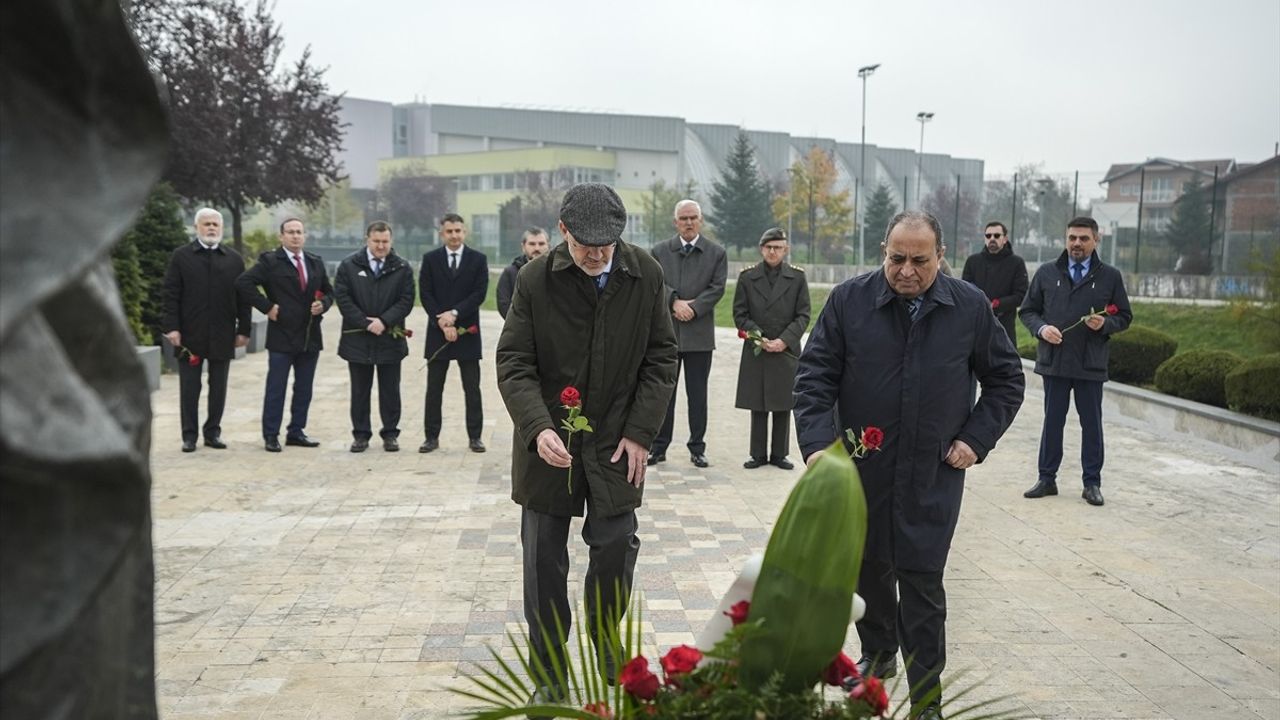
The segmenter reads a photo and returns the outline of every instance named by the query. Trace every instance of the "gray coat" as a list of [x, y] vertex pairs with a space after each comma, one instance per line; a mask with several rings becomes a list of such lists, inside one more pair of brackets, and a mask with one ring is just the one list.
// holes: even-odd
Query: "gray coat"
[[682, 240], [676, 236], [653, 247], [652, 253], [662, 267], [669, 311], [676, 299], [690, 300], [695, 314], [695, 318], [687, 323], [672, 319], [680, 352], [711, 351], [715, 349], [714, 317], [715, 307], [725, 292], [727, 273], [727, 257], [723, 248], [704, 236], [699, 236], [692, 251], [686, 256], [682, 251]]
[[[840, 283], [832, 292], [815, 325], [801, 357], [795, 385], [797, 439], [804, 457], [830, 445], [836, 436], [831, 413], [838, 401], [840, 428], [859, 432], [868, 425], [882, 428], [885, 437], [882, 448], [857, 461], [869, 509], [865, 556], [893, 562], [897, 568], [921, 571], [943, 570], [960, 510], [965, 472], [943, 462], [953, 440], [963, 440], [983, 461], [1012, 422], [1024, 397], [1025, 382], [1020, 357], [991, 312], [986, 295], [969, 283], [940, 274], [926, 293], [915, 324], [910, 322], [905, 303], [890, 288], [881, 269]], [[972, 401], [972, 383], [975, 376], [982, 389], [975, 405]]]
[[1119, 310], [1116, 315], [1106, 317], [1102, 328], [1095, 332], [1082, 323], [1064, 333], [1062, 344], [1054, 345], [1039, 339], [1035, 369], [1038, 374], [1104, 382], [1108, 379], [1109, 337], [1128, 328], [1132, 320], [1132, 312], [1121, 273], [1114, 267], [1104, 264], [1095, 252], [1091, 258], [1089, 271], [1078, 286], [1072, 285], [1067, 254], [1065, 250], [1055, 262], [1042, 264], [1037, 270], [1019, 314], [1031, 334], [1038, 339], [1040, 329], [1047, 324], [1065, 330], [1087, 313], [1104, 310], [1108, 304], [1115, 304]]
[[787, 352], [776, 353], [764, 352], [755, 354], [755, 342], [743, 340], [738, 379], [735, 407], [757, 411], [782, 412], [790, 410], [794, 406], [792, 390], [802, 338], [810, 319], [810, 300], [806, 278], [802, 269], [783, 263], [772, 287], [766, 275], [767, 267], [763, 262], [742, 270], [737, 281], [733, 306], [735, 325], [741, 331], [759, 330], [765, 339], [782, 339], [787, 345]]
[[[528, 509], [558, 516], [582, 515], [589, 494], [592, 514], [611, 516], [638, 508], [643, 492], [626, 481], [627, 459], [609, 462], [622, 436], [648, 448], [661, 427], [676, 380], [678, 357], [660, 269], [652, 257], [635, 246], [620, 242], [614, 254], [614, 265], [602, 295], [597, 296], [594, 282], [574, 264], [566, 242], [530, 262], [519, 271], [512, 303], [496, 349], [497, 384], [514, 426], [512, 457], [512, 499]], [[559, 430], [566, 413], [558, 398], [563, 388], [571, 384], [581, 392], [583, 411], [595, 431], [576, 433], [569, 448], [573, 458], [573, 494], [568, 493], [568, 470], [551, 467], [536, 452], [536, 437], [545, 429]]]

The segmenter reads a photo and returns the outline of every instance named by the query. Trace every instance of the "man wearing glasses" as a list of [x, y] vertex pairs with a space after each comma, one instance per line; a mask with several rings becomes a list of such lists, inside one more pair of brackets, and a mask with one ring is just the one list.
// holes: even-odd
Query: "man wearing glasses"
[[[524, 611], [531, 643], [531, 664], [548, 672], [534, 671], [538, 701], [561, 700], [567, 695], [550, 669], [566, 666], [571, 610], [568, 595], [568, 536], [572, 517], [586, 515], [581, 534], [590, 550], [584, 585], [585, 626], [612, 681], [625, 659], [608, 650], [608, 628], [602, 638], [595, 618], [612, 618], [627, 605], [640, 544], [636, 509], [640, 506], [648, 453], [677, 380], [677, 348], [662, 271], [648, 252], [619, 240], [628, 220], [623, 202], [609, 186], [593, 183], [576, 185], [564, 195], [558, 228], [565, 241], [525, 265], [517, 275], [511, 306], [496, 351], [497, 384], [515, 428], [512, 446], [512, 499], [522, 506]], [[568, 403], [575, 403], [592, 431], [574, 433], [568, 442], [560, 428], [568, 413]]]
[[999, 221], [988, 222], [984, 230], [985, 249], [967, 257], [962, 274], [962, 279], [973, 284], [985, 293], [990, 301], [993, 312], [1013, 344], [1017, 345], [1015, 324], [1018, 309], [1026, 294], [1029, 284], [1025, 261], [1019, 256], [1013, 253], [1005, 226]]
[[[685, 375], [685, 387], [688, 406], [689, 439], [687, 443], [692, 464], [700, 468], [708, 467], [705, 438], [707, 422], [707, 388], [715, 342], [714, 308], [725, 292], [727, 272], [727, 257], [724, 248], [699, 234], [703, 219], [699, 204], [689, 198], [678, 202], [675, 209], [676, 236], [655, 246], [652, 251], [664, 273], [669, 306], [679, 347], [679, 361]], [[649, 459], [650, 465], [665, 461], [665, 453], [673, 438], [676, 398], [673, 392], [662, 428], [654, 442]]]

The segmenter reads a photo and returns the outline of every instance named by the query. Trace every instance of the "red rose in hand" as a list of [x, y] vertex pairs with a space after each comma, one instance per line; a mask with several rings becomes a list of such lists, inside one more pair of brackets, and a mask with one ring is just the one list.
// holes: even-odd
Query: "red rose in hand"
[[201, 363], [201, 358], [193, 353], [189, 355], [188, 361], [189, 366], [199, 366]]
[[469, 334], [478, 334], [479, 329], [477, 325], [472, 325], [466, 328], [466, 332]]
[[317, 290], [314, 294], [314, 298], [317, 302], [318, 301], [322, 300], [324, 296], [322, 291]]
[[580, 392], [573, 386], [566, 386], [562, 391], [560, 395], [560, 402], [563, 406], [570, 407], [579, 407], [581, 404]]
[[1118, 314], [1119, 310], [1118, 306], [1115, 304], [1108, 304], [1105, 309], [1105, 314], [1110, 316]]
[[624, 666], [619, 676], [619, 682], [626, 691], [638, 700], [651, 700], [656, 696], [659, 686], [659, 681], [657, 676], [649, 670], [647, 659], [642, 655], [638, 655]]
[[746, 600], [742, 600], [731, 606], [729, 610], [723, 613], [725, 615], [730, 618], [733, 626], [736, 626], [746, 621], [749, 613], [750, 602]]
[[702, 659], [703, 655], [698, 649], [687, 645], [682, 645], [672, 648], [660, 660], [668, 684], [675, 684], [677, 676], [687, 674], [695, 669], [698, 663]]
[[413, 336], [413, 331], [410, 329], [406, 328], [404, 332], [405, 337], [408, 338], [412, 338]]
[[991, 305], [992, 309], [998, 309], [1000, 306], [1000, 302], [998, 298], [993, 298], [991, 301]]
[[589, 703], [583, 707], [583, 711], [591, 713], [601, 718], [610, 719], [614, 717], [606, 702], [598, 702], [596, 703]]
[[748, 334], [745, 330], [739, 329], [737, 332], [739, 338], [744, 340], [748, 338]]
[[871, 676], [862, 679], [849, 694], [851, 700], [860, 700], [867, 704], [877, 716], [881, 716], [887, 711], [889, 704], [889, 699], [882, 682], [878, 678]]
[[884, 438], [884, 434], [883, 430], [875, 426], [869, 426], [864, 429], [862, 436], [862, 444], [869, 450], [878, 450], [882, 445]]
[[856, 664], [850, 657], [841, 651], [831, 662], [823, 672], [822, 679], [826, 684], [839, 687], [843, 685], [844, 678], [860, 679]]

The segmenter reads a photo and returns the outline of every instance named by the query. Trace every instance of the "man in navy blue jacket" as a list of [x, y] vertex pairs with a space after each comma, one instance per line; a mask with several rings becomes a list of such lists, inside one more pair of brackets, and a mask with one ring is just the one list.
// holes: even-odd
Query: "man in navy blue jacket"
[[486, 255], [465, 246], [466, 228], [461, 216], [450, 212], [441, 219], [440, 233], [445, 245], [424, 254], [419, 275], [419, 292], [422, 305], [428, 316], [424, 355], [428, 360], [428, 379], [425, 403], [425, 440], [418, 450], [424, 454], [439, 448], [439, 436], [442, 426], [442, 408], [443, 390], [450, 360], [457, 360], [464, 390], [469, 448], [474, 452], [485, 452], [485, 447], [481, 437], [483, 422], [479, 362], [482, 357], [482, 344], [479, 333], [479, 309], [486, 296], [489, 279]]
[[1063, 434], [1070, 398], [1074, 394], [1082, 432], [1081, 462], [1084, 488], [1082, 496], [1090, 505], [1101, 506], [1104, 502], [1100, 487], [1104, 455], [1102, 413], [1103, 383], [1108, 379], [1109, 337], [1128, 328], [1133, 316], [1120, 271], [1102, 262], [1096, 252], [1099, 240], [1096, 220], [1079, 216], [1068, 223], [1065, 250], [1056, 261], [1039, 266], [1019, 315], [1031, 334], [1039, 339], [1035, 372], [1042, 376], [1045, 399], [1045, 414], [1039, 451], [1037, 483], [1023, 495], [1032, 499], [1058, 494], [1056, 478], [1063, 454]]

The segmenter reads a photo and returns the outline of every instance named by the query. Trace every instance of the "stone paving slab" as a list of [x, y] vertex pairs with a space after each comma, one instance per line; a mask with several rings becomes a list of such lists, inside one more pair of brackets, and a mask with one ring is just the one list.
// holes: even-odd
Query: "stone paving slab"
[[[517, 507], [509, 499], [511, 426], [495, 387], [492, 353], [502, 321], [495, 313], [483, 313], [487, 359], [482, 366], [487, 454], [467, 451], [460, 382], [453, 372], [447, 387], [441, 450], [420, 456], [425, 377], [419, 336], [404, 364], [402, 452], [350, 454], [346, 365], [329, 349], [320, 360], [308, 432], [323, 446], [265, 453], [258, 419], [267, 358], [257, 354], [233, 363], [223, 436], [231, 448], [181, 454], [176, 377], [167, 374], [153, 397], [153, 504], [156, 563], [157, 682], [163, 718], [403, 720], [450, 717], [466, 704], [447, 689], [465, 686], [459, 672], [488, 658], [486, 646], [504, 647], [504, 632], [522, 630]], [[1032, 390], [1016, 423], [986, 464], [968, 474], [964, 509], [947, 569], [949, 680], [986, 680], [973, 697], [1013, 696], [1002, 704], [1039, 718], [1280, 718], [1280, 472], [1257, 470], [1126, 427], [1108, 428], [1104, 508], [1087, 506], [1067, 479], [1079, 442], [1068, 432], [1062, 496], [1028, 502], [1020, 493], [1034, 481], [1042, 396]], [[647, 655], [693, 640], [746, 557], [763, 549], [772, 523], [799, 471], [743, 470], [749, 414], [732, 408], [738, 351], [732, 330], [722, 330], [713, 366], [708, 451], [713, 467], [699, 471], [681, 451], [683, 407], [670, 460], [649, 475], [636, 580], [643, 596]], [[575, 533], [571, 547], [575, 577], [584, 571], [585, 555]], [[857, 652], [856, 634], [851, 632], [846, 651]], [[337, 322], [327, 318], [331, 346]]]

